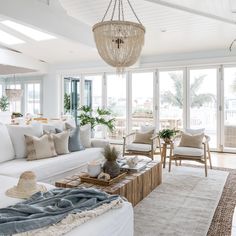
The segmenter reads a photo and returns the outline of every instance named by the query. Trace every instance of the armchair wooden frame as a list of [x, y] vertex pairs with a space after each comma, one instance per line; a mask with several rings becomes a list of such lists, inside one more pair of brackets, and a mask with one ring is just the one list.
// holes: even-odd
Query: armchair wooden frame
[[172, 160], [176, 160], [175, 161], [179, 160], [181, 166], [181, 161], [184, 160], [196, 161], [200, 163], [204, 164], [205, 168], [205, 175], [207, 178], [207, 160], [209, 160], [209, 164], [211, 169], [212, 169], [211, 155], [210, 151], [209, 146], [210, 137], [206, 135], [205, 136], [204, 135], [205, 139], [202, 143], [203, 147], [203, 155], [199, 156], [181, 155], [174, 155], [173, 153], [174, 145], [174, 141], [179, 138], [181, 137], [181, 135], [177, 135], [173, 140], [173, 141], [171, 144], [170, 156], [169, 165], [169, 173], [171, 170], [171, 164]]
[[[134, 137], [136, 132], [133, 132], [123, 137], [123, 156], [128, 155], [141, 155], [151, 157], [149, 158], [153, 159], [155, 154], [161, 154], [161, 145], [159, 135], [155, 135], [151, 138], [150, 139], [151, 145], [150, 143], [151, 147], [150, 151], [144, 151], [132, 150], [128, 150], [126, 149], [127, 141], [128, 138]], [[159, 148], [159, 152], [156, 152], [156, 149]]]

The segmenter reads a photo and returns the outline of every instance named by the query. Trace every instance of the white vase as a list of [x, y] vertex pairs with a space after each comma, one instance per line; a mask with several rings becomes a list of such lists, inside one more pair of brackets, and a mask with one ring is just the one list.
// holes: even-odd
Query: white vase
[[101, 163], [98, 163], [92, 162], [88, 164], [87, 170], [90, 177], [97, 177], [101, 172], [102, 171], [101, 167]]
[[11, 123], [11, 112], [7, 111], [0, 111], [0, 123], [9, 124]]

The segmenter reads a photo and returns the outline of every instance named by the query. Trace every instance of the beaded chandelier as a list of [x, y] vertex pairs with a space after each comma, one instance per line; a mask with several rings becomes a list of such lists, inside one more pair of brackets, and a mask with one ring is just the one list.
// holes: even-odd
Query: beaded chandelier
[[[118, 71], [123, 71], [124, 68], [131, 66], [136, 63], [140, 55], [144, 42], [145, 28], [140, 21], [135, 12], [129, 0], [126, 0], [129, 6], [138, 22], [133, 22], [125, 20], [123, 4], [123, 0], [110, 0], [110, 2], [103, 18], [101, 22], [94, 25], [93, 27], [93, 31], [97, 49], [99, 54], [104, 61], [111, 66], [116, 67]], [[111, 13], [111, 20], [105, 20], [105, 19], [110, 11]], [[113, 19], [116, 14], [119, 19]]]

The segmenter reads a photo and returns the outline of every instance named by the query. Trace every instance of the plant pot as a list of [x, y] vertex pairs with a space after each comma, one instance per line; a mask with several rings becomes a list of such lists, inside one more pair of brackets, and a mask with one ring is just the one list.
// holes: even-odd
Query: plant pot
[[164, 138], [164, 142], [166, 143], [170, 143], [171, 141], [171, 139], [169, 138]]
[[120, 173], [120, 167], [116, 161], [106, 161], [103, 166], [103, 171], [111, 176], [111, 178], [113, 178], [119, 175]]

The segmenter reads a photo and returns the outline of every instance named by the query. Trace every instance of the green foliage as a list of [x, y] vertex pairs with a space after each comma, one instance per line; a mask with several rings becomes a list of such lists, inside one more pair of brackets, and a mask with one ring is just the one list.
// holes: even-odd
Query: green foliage
[[65, 93], [64, 96], [64, 107], [65, 113], [68, 113], [71, 109], [71, 99], [69, 94]]
[[180, 131], [173, 129], [164, 129], [160, 131], [159, 130], [159, 134], [160, 138], [165, 139], [170, 139], [178, 133]]
[[116, 161], [117, 157], [118, 159], [119, 153], [116, 149], [115, 147], [110, 147], [112, 146], [108, 145], [104, 148], [103, 154], [107, 161]]
[[7, 111], [9, 104], [8, 97], [6, 96], [2, 96], [0, 99], [0, 107], [1, 111]]
[[88, 106], [83, 106], [79, 108], [80, 113], [81, 112], [79, 116], [78, 116], [80, 124], [81, 125], [91, 124], [91, 128], [93, 129], [96, 125], [103, 125], [108, 127], [111, 132], [114, 130], [115, 126], [115, 118], [109, 119], [106, 118], [111, 115], [111, 112], [109, 110], [97, 108], [96, 111], [92, 111], [94, 110], [90, 107]]
[[[169, 73], [170, 77], [172, 80], [174, 84], [175, 91], [174, 93], [170, 91], [165, 92], [162, 97], [162, 102], [165, 102], [177, 107], [182, 108], [183, 108], [183, 100], [184, 102], [183, 95], [183, 82], [182, 75], [174, 73]], [[209, 93], [198, 93], [199, 90], [203, 81], [206, 76], [207, 75], [203, 75], [196, 78], [194, 79], [194, 83], [191, 84], [190, 89], [190, 101], [191, 107], [200, 107], [204, 105], [205, 103], [209, 103], [216, 100], [215, 96], [213, 94]]]

